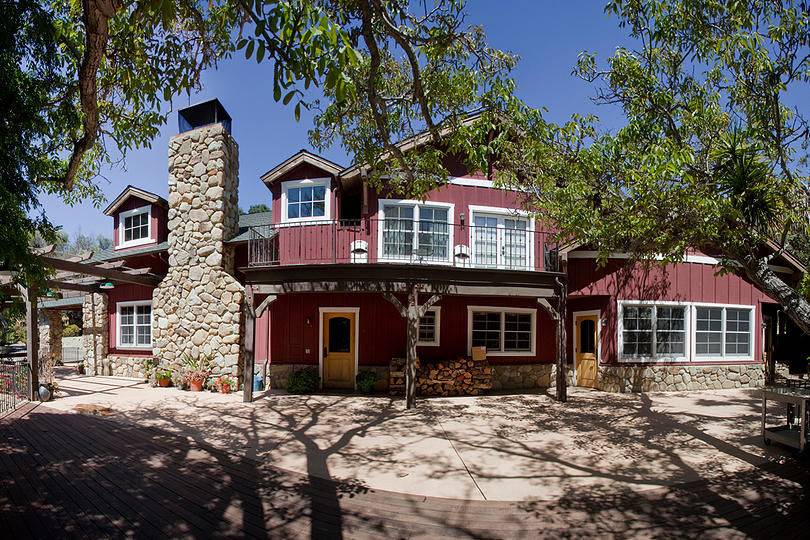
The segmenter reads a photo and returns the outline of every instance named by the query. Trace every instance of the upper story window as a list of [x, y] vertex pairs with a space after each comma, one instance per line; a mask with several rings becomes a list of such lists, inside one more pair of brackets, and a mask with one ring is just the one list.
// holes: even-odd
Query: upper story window
[[416, 260], [438, 262], [450, 262], [452, 239], [451, 220], [453, 205], [445, 203], [423, 203], [411, 201], [380, 200], [381, 223], [380, 234], [381, 258], [391, 260]]
[[331, 219], [330, 204], [330, 180], [326, 178], [309, 180], [290, 181], [282, 183], [282, 222], [321, 221]]
[[119, 238], [118, 247], [127, 247], [140, 245], [152, 242], [151, 231], [151, 206], [145, 206], [143, 207], [119, 213]]
[[485, 207], [470, 206], [472, 225], [470, 235], [473, 265], [487, 267], [511, 269], [529, 269], [533, 267], [533, 259], [532, 224], [528, 216], [519, 213], [515, 210]]

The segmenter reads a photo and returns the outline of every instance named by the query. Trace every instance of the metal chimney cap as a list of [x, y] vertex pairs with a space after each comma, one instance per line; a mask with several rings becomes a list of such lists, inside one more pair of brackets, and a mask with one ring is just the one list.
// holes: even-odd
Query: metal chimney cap
[[231, 117], [218, 99], [215, 98], [210, 100], [199, 103], [183, 108], [178, 111], [179, 134], [198, 128], [219, 123], [223, 124], [227, 132], [230, 133], [232, 121]]

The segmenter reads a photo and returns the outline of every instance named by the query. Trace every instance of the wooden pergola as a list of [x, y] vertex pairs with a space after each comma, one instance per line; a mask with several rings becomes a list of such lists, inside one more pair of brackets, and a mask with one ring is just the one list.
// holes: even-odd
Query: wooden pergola
[[[406, 407], [411, 409], [415, 405], [417, 371], [416, 366], [416, 348], [419, 320], [429, 308], [444, 296], [457, 295], [536, 298], [539, 306], [555, 321], [556, 335], [556, 396], [559, 401], [567, 401], [565, 315], [566, 311], [567, 283], [565, 274], [557, 272], [535, 272], [443, 266], [385, 264], [372, 265], [352, 264], [319, 264], [239, 269], [245, 277], [247, 293], [244, 381], [244, 402], [252, 401], [254, 358], [254, 322], [280, 294], [291, 293], [346, 292], [378, 293], [391, 302], [406, 322]], [[264, 294], [268, 295], [257, 307], [254, 302], [254, 296]], [[404, 304], [395, 294], [404, 294], [407, 300]], [[426, 300], [420, 304], [419, 294], [426, 294]]]
[[[43, 265], [56, 271], [53, 277], [39, 284], [19, 285], [16, 291], [24, 303], [26, 311], [26, 357], [30, 372], [30, 399], [37, 399], [39, 367], [38, 362], [39, 353], [38, 302], [43, 288], [90, 293], [104, 292], [101, 285], [106, 282], [114, 284], [125, 283], [152, 286], [157, 286], [163, 276], [152, 272], [150, 268], [128, 268], [123, 261], [92, 261], [93, 252], [88, 252], [69, 258], [60, 258], [53, 255], [53, 246], [49, 246], [35, 252], [42, 261]], [[11, 273], [4, 273], [0, 278], [0, 284], [9, 285], [14, 282]]]

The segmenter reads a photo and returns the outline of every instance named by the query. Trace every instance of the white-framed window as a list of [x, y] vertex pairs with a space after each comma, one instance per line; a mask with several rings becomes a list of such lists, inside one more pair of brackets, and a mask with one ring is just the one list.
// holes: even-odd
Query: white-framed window
[[152, 305], [151, 301], [135, 301], [133, 302], [121, 302], [117, 303], [117, 346], [121, 348], [151, 348], [152, 344]]
[[323, 221], [331, 219], [331, 181], [327, 178], [317, 178], [283, 182], [281, 196], [282, 222], [294, 222]]
[[419, 321], [419, 329], [417, 345], [422, 346], [439, 346], [440, 342], [440, 330], [441, 324], [440, 307], [431, 307]]
[[698, 362], [754, 359], [753, 348], [754, 306], [712, 304], [688, 302], [656, 302], [619, 300], [619, 321], [618, 336], [620, 361], [693, 361]]
[[151, 205], [146, 206], [126, 211], [119, 213], [119, 239], [118, 248], [128, 247], [146, 244], [153, 242], [151, 235]]
[[533, 222], [525, 212], [514, 209], [470, 205], [471, 220], [470, 239], [473, 266], [509, 269], [532, 269], [534, 262]]
[[468, 306], [468, 351], [471, 355], [471, 347], [486, 346], [488, 356], [534, 356], [536, 340], [536, 309], [528, 308], [511, 308], [476, 306]]
[[453, 205], [448, 203], [424, 202], [409, 200], [381, 200], [379, 214], [379, 259], [385, 261], [412, 261], [440, 263], [451, 263], [453, 235], [452, 225]]

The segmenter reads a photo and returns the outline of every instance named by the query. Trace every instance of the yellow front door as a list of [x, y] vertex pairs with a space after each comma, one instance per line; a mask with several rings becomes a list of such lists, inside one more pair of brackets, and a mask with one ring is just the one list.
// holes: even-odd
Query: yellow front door
[[576, 380], [577, 386], [581, 386], [593, 388], [597, 388], [598, 361], [597, 354], [598, 346], [597, 342], [598, 336], [597, 331], [598, 319], [597, 315], [577, 316], [575, 322], [576, 333], [575, 338]]
[[355, 385], [355, 356], [356, 352], [355, 333], [356, 317], [354, 312], [328, 312], [323, 314], [323, 388], [353, 389]]

